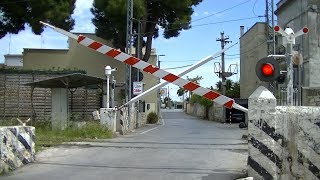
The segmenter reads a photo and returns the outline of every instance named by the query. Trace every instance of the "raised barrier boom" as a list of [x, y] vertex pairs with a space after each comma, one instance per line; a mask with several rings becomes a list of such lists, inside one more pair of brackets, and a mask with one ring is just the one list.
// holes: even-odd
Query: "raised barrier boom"
[[184, 79], [171, 73], [161, 69], [135, 57], [132, 56], [115, 49], [96, 41], [82, 35], [77, 36], [69, 32], [40, 21], [44, 25], [49, 27], [58, 32], [76, 40], [80, 44], [112, 58], [131, 66], [139, 69], [147, 73], [151, 74], [168, 82], [176, 85], [185, 89], [217, 103], [218, 104], [230, 109], [235, 108], [245, 112], [249, 111], [247, 109], [234, 102], [234, 100], [221, 94], [206, 88], [202, 87], [195, 83]]

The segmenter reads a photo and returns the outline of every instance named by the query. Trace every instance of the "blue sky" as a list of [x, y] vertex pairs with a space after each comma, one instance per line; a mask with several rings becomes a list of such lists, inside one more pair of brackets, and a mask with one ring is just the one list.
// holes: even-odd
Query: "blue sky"
[[[215, 39], [220, 38], [220, 32], [224, 31], [225, 35], [228, 35], [231, 41], [235, 43], [239, 41], [240, 28], [241, 24], [245, 27], [245, 31], [251, 27], [256, 22], [265, 20], [257, 17], [265, 14], [265, 0], [230, 0], [226, 1], [214, 0], [202, 0], [204, 1], [194, 8], [194, 13], [192, 16], [192, 28], [186, 31], [182, 31], [179, 37], [175, 38], [167, 39], [160, 37], [153, 41], [153, 48], [156, 48], [157, 54], [162, 54], [166, 55], [160, 58], [162, 69], [179, 67], [192, 64], [201, 59], [222, 49], [220, 43]], [[8, 54], [21, 54], [24, 48], [33, 48], [62, 49], [67, 48], [67, 38], [47, 28], [42, 35], [34, 35], [29, 28], [16, 35], [8, 35], [0, 40], [0, 63], [3, 63], [4, 59], [3, 55]], [[92, 0], [76, 0], [76, 8], [73, 16], [76, 20], [73, 32], [94, 32], [94, 27], [91, 21], [92, 15], [89, 9], [92, 4]], [[217, 58], [188, 74], [189, 77], [195, 77], [198, 75], [204, 77], [199, 83], [204, 87], [214, 86], [219, 79], [214, 72], [214, 62], [219, 62], [221, 58]], [[234, 54], [239, 54], [239, 45], [235, 46], [226, 52], [226, 70], [230, 64], [239, 64], [239, 55]], [[174, 100], [180, 99], [176, 96], [177, 86], [169, 84], [170, 94]], [[183, 68], [168, 70], [173, 73], [177, 73], [183, 70]], [[232, 80], [239, 81], [240, 75], [238, 74], [231, 77]]]

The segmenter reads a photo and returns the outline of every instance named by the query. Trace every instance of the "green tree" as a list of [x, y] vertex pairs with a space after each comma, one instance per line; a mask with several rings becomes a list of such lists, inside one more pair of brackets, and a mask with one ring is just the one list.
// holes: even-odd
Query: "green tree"
[[[203, 79], [202, 76], [197, 76], [193, 78], [191, 78], [187, 77], [187, 80], [195, 83], [198, 84], [201, 82], [199, 81]], [[183, 96], [184, 94], [188, 92], [188, 91], [181, 87], [177, 90], [177, 95], [179, 96]]]
[[[239, 98], [240, 96], [240, 83], [238, 82], [233, 82], [233, 81], [228, 79], [227, 81], [226, 79], [226, 96], [230, 97], [231, 98]], [[221, 93], [222, 93], [222, 82], [220, 81], [219, 80], [216, 84], [217, 91]]]
[[18, 1], [14, 2], [11, 0], [1, 0], [0, 7], [0, 39], [4, 37], [7, 33], [18, 34], [20, 31], [25, 29], [25, 25], [27, 24], [31, 26], [32, 30], [35, 34], [41, 34], [43, 31], [43, 26], [38, 21], [44, 21], [56, 26], [57, 26], [66, 30], [71, 30], [74, 25], [74, 20], [71, 16], [73, 13], [75, 6], [75, 0], [34, 0]]
[[184, 95], [186, 92], [186, 90], [185, 89], [180, 87], [177, 91], [177, 94], [179, 97]]
[[[203, 0], [186, 0], [182, 1], [172, 0], [134, 0], [133, 11], [134, 21], [133, 28], [133, 32], [137, 32], [137, 22], [140, 21], [142, 25], [141, 31], [142, 37], [142, 45], [145, 46], [145, 53], [142, 59], [147, 62], [151, 53], [152, 42], [153, 38], [157, 38], [159, 35], [159, 27], [164, 29], [163, 36], [168, 39], [172, 37], [177, 37], [183, 29], [185, 30], [191, 28], [190, 24], [191, 16], [193, 12], [193, 7], [199, 4]], [[107, 40], [112, 40], [114, 46], [124, 52], [126, 45], [126, 0], [94, 0], [93, 7], [91, 10], [94, 16], [92, 21], [96, 28], [96, 34], [101, 37]], [[134, 39], [134, 44], [138, 41], [136, 36]]]

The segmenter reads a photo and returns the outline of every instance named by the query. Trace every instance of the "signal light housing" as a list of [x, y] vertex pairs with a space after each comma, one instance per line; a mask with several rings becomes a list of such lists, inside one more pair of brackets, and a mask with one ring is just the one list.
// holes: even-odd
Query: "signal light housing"
[[279, 64], [274, 58], [270, 57], [265, 57], [257, 62], [255, 70], [256, 72], [256, 74], [261, 81], [267, 82], [271, 82], [276, 81], [280, 74], [280, 69]]
[[309, 30], [307, 27], [305, 27], [302, 29], [303, 33], [307, 34]]

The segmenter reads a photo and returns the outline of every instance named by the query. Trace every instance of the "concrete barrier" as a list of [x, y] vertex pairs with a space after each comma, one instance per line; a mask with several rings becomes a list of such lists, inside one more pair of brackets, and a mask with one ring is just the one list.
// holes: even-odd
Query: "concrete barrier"
[[248, 127], [249, 154], [248, 159], [248, 175], [254, 177], [254, 179], [320, 179], [320, 107], [314, 107], [292, 106], [289, 107], [283, 106], [276, 106], [276, 98], [264, 87], [260, 86], [249, 98]]
[[7, 172], [15, 169], [21, 166], [35, 161], [35, 145], [34, 141], [35, 137], [35, 128], [30, 126], [2, 126], [0, 129], [0, 173]]

